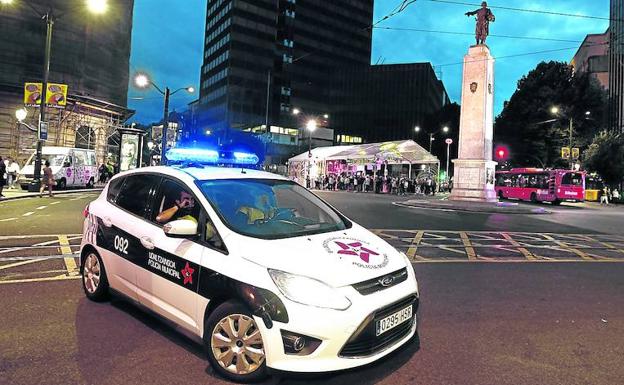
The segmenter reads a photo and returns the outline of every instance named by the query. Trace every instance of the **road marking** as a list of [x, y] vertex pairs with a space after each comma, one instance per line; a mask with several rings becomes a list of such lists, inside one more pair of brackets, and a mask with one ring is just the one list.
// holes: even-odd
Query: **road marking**
[[591, 261], [595, 261], [596, 259], [590, 256], [582, 251], [572, 247], [568, 246], [565, 242], [557, 240], [553, 242], [558, 245], [563, 249], [565, 250], [573, 253], [585, 260]]
[[462, 242], [464, 246], [469, 260], [475, 260], [477, 259], [475, 251], [468, 236], [465, 232], [459, 232]]
[[536, 259], [534, 255], [529, 251], [525, 248], [523, 247], [507, 233], [502, 233], [503, 238], [504, 238], [509, 241], [511, 245], [517, 248], [524, 256], [527, 260], [534, 260]]
[[57, 276], [53, 277], [35, 278], [24, 279], [10, 280], [0, 280], [0, 284], [6, 284], [25, 283], [45, 281], [52, 281], [73, 280], [82, 278], [79, 276], [68, 276], [64, 274]]
[[57, 201], [50, 203], [50, 205], [55, 205], [61, 203], [60, 201]]
[[43, 259], [34, 259], [17, 262], [10, 264], [0, 266], [0, 270], [2, 270], [20, 266], [36, 262], [38, 262], [45, 259], [41, 258]]
[[417, 250], [417, 248], [422, 239], [424, 232], [425, 231], [418, 231], [414, 237], [412, 241], [410, 246], [407, 251], [407, 257], [411, 259], [424, 260], [424, 258], [419, 256], [416, 254]]
[[81, 234], [34, 234], [30, 235], [16, 235], [0, 236], [0, 240], [22, 239], [35, 238], [56, 238], [62, 235], [64, 235], [68, 237], [72, 237], [72, 239], [76, 239], [81, 237], [83, 235]]
[[47, 206], [39, 206], [41, 207], [37, 207], [36, 210], [41, 210], [47, 208]]
[[64, 262], [67, 269], [68, 276], [73, 276], [79, 274], [79, 270], [77, 266], [70, 247], [69, 246], [69, 242], [67, 236], [63, 235], [58, 236], [59, 243], [62, 255], [71, 255], [73, 256], [64, 258]]
[[12, 218], [1, 219], [0, 222], [6, 222], [18, 219], [16, 217], [12, 217]]
[[25, 216], [23, 217], [29, 216], [35, 213], [33, 212], [28, 212], [22, 215]]

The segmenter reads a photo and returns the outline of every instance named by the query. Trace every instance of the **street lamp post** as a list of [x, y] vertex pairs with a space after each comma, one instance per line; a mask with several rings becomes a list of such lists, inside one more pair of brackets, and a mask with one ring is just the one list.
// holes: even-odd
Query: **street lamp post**
[[[569, 121], [569, 141], [568, 139], [570, 152], [569, 161], [570, 169], [573, 170], [574, 168], [574, 161], [572, 158], [573, 133], [573, 124], [574, 120], [573, 117], [568, 115], [567, 113], [563, 112], [561, 115]], [[560, 115], [560, 109], [555, 106], [550, 109], [552, 114], [556, 116]], [[591, 111], [586, 111], [585, 113], [586, 119], [590, 119]], [[548, 121], [538, 123], [538, 124], [551, 122], [559, 119], [546, 120]]]
[[185, 90], [190, 93], [194, 93], [195, 89], [191, 86], [179, 88], [171, 92], [168, 86], [163, 90], [159, 87], [145, 74], [136, 74], [134, 81], [136, 86], [140, 88], [145, 88], [151, 85], [160, 93], [164, 96], [163, 122], [163, 126], [161, 138], [161, 149], [160, 164], [163, 166], [167, 148], [167, 136], [169, 121], [168, 123], [169, 107], [169, 101], [171, 96], [182, 90]]
[[[40, 107], [39, 120], [37, 127], [37, 139], [33, 179], [29, 186], [29, 191], [39, 191], [40, 180], [41, 178], [42, 152], [43, 142], [41, 138], [41, 126], [46, 123], [46, 115], [47, 89], [49, 78], [52, 39], [53, 27], [56, 19], [53, 14], [51, 6], [43, 15], [36, 8], [26, 0], [25, 4], [31, 8], [39, 18], [45, 21], [46, 25], [46, 32], [44, 58], [43, 71], [42, 91]], [[87, 0], [86, 4], [89, 11], [96, 14], [100, 14], [105, 13], [108, 5], [106, 0]], [[8, 5], [14, 2], [7, 0], [3, 0], [2, 3]]]

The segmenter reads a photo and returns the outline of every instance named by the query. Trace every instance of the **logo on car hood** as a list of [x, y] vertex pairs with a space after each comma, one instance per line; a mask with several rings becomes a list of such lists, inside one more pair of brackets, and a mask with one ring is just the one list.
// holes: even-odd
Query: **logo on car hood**
[[352, 257], [351, 262], [354, 266], [370, 269], [377, 269], [385, 267], [388, 263], [388, 256], [376, 250], [367, 242], [359, 239], [339, 237], [334, 237], [324, 240], [323, 245], [324, 249], [329, 253], [339, 255], [342, 260], [342, 256]]

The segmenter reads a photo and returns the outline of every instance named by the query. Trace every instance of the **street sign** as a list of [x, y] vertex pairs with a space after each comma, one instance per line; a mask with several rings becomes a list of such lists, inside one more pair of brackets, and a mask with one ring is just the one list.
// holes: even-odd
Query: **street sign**
[[578, 148], [572, 148], [571, 151], [571, 155], [573, 160], [579, 159], [580, 151], [580, 149]]
[[453, 140], [451, 138], [447, 138], [445, 141], [445, 143], [449, 145], [453, 143]]
[[564, 159], [570, 159], [570, 147], [562, 147], [561, 150], [561, 157]]
[[49, 123], [47, 122], [43, 122], [42, 120], [39, 125], [39, 140], [47, 140], [48, 138], [48, 127]]

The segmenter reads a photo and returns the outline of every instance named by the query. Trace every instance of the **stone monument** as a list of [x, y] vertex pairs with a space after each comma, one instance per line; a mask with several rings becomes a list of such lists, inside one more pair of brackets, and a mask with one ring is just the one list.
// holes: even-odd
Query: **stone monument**
[[[494, 59], [490, 54], [488, 46], [482, 43], [470, 47], [468, 53], [464, 58], [461, 100], [461, 108], [458, 159], [453, 160], [454, 168], [453, 188], [449, 200], [491, 202], [497, 202], [494, 186], [496, 162], [492, 161], [494, 74]], [[477, 20], [477, 41], [484, 42], [488, 31], [481, 25]], [[486, 3], [482, 13], [485, 21], [493, 21], [493, 15], [485, 11]]]

